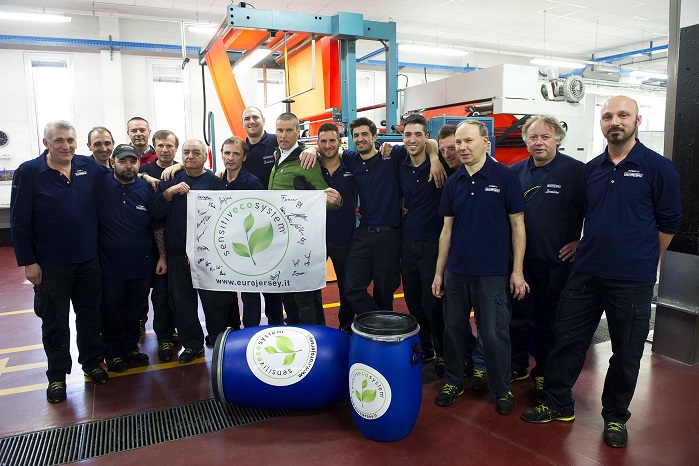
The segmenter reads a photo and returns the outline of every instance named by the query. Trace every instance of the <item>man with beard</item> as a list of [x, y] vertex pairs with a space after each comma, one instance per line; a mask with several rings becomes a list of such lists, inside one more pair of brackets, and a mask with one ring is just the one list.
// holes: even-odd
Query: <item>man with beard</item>
[[600, 126], [608, 145], [603, 153], [586, 164], [584, 171], [586, 211], [583, 237], [578, 246], [571, 274], [564, 288], [556, 315], [555, 342], [546, 364], [544, 387], [546, 398], [543, 404], [523, 412], [521, 418], [527, 422], [574, 421], [574, 402], [571, 391], [583, 367], [586, 353], [603, 312], [607, 318], [613, 354], [610, 359], [602, 396], [602, 416], [605, 423], [603, 439], [610, 447], [624, 447], [628, 441], [626, 423], [631, 415], [628, 408], [634, 393], [651, 314], [651, 302], [659, 259], [668, 246], [679, 226], [681, 217], [680, 206], [679, 176], [672, 162], [644, 146], [635, 136], [641, 120], [637, 103], [629, 97], [617, 96], [605, 102], [601, 110]]
[[139, 166], [139, 155], [135, 148], [128, 144], [120, 144], [113, 151], [114, 165], [113, 175], [105, 177], [96, 187], [95, 193], [98, 210], [98, 246], [102, 275], [102, 298], [101, 302], [102, 334], [105, 362], [110, 372], [123, 372], [128, 369], [127, 362], [148, 363], [148, 355], [138, 350], [139, 330], [139, 321], [143, 307], [147, 302], [151, 274], [157, 259], [150, 213], [148, 207], [154, 192], [148, 183], [136, 177]]

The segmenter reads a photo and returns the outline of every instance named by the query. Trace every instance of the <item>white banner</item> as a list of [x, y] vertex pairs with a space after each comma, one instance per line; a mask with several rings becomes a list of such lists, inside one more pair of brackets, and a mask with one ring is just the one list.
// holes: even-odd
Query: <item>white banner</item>
[[194, 288], [210, 290], [262, 292], [287, 292], [317, 290], [326, 285], [326, 251], [325, 236], [326, 214], [326, 194], [322, 191], [233, 191], [191, 191], [187, 196], [187, 251]]

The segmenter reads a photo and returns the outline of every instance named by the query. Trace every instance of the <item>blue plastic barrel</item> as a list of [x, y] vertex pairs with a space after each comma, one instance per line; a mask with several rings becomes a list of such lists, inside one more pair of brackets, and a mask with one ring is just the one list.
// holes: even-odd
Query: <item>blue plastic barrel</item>
[[346, 383], [350, 337], [339, 330], [317, 325], [300, 325], [296, 326], [257, 326], [235, 331], [228, 330], [219, 335], [215, 343], [212, 362], [212, 385], [215, 398], [221, 402], [226, 401], [250, 407], [268, 409], [312, 409], [330, 406], [347, 398]]
[[419, 327], [416, 318], [411, 315], [388, 311], [379, 311], [358, 315], [352, 325], [353, 334], [350, 345], [349, 364], [349, 390], [354, 419], [363, 435], [373, 440], [382, 441], [394, 441], [406, 437], [414, 426], [421, 406], [422, 390], [422, 351], [418, 337]]

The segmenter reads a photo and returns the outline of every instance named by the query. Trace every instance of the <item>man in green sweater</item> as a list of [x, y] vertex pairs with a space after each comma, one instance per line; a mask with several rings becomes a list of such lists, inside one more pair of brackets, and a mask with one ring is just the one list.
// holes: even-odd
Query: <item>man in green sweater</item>
[[[327, 208], [332, 209], [337, 208], [342, 205], [342, 198], [338, 191], [329, 187], [325, 181], [319, 165], [306, 169], [301, 168], [299, 158], [305, 147], [303, 143], [299, 143], [300, 129], [298, 118], [293, 113], [283, 113], [276, 119], [276, 134], [278, 145], [274, 155], [275, 163], [270, 175], [269, 190], [324, 190], [327, 197]], [[312, 324], [325, 325], [325, 319], [322, 304], [322, 297], [320, 289], [311, 291], [283, 293], [282, 300], [287, 316], [286, 323], [291, 324]]]

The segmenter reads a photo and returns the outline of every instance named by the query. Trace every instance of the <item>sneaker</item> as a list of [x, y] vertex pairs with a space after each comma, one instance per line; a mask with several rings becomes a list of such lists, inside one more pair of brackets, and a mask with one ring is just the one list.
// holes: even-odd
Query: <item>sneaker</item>
[[550, 409], [547, 405], [542, 404], [537, 407], [525, 410], [521, 415], [521, 419], [527, 422], [536, 423], [547, 423], [553, 421], [559, 421], [566, 422], [573, 421], [575, 417], [573, 412], [562, 412]]
[[172, 336], [172, 339], [174, 346], [181, 346], [181, 342], [178, 333], [174, 333]]
[[526, 380], [529, 376], [528, 372], [525, 370], [523, 371], [512, 371], [510, 375], [510, 382]]
[[100, 366], [98, 366], [88, 371], [84, 371], [85, 376], [87, 376], [94, 384], [99, 385], [107, 383], [109, 378], [108, 373]]
[[120, 357], [115, 357], [117, 358], [105, 359], [105, 363], [109, 371], [110, 372], [119, 373], [124, 372], [128, 370], [128, 366], [126, 362]]
[[496, 397], [496, 410], [499, 414], [503, 415], [507, 415], [511, 414], [514, 408], [514, 397], [511, 391], [509, 391], [504, 395]]
[[487, 375], [486, 371], [474, 369], [471, 378], [470, 385], [472, 389], [481, 390], [488, 388], [488, 384]]
[[464, 366], [464, 376], [467, 377], [471, 377], [473, 373], [474, 368], [473, 364], [465, 363]]
[[173, 351], [174, 343], [172, 342], [162, 342], [158, 344], [158, 349], [157, 353], [158, 357], [161, 361], [171, 361], [175, 355]]
[[440, 378], [443, 378], [445, 369], [444, 360], [445, 359], [441, 356], [437, 356], [436, 359], [434, 367], [434, 371], [436, 375]]
[[617, 448], [626, 447], [628, 440], [628, 435], [626, 427], [624, 423], [616, 422], [606, 422], [605, 425], [603, 438], [606, 444], [611, 447]]
[[186, 348], [179, 356], [178, 360], [180, 364], [186, 364], [191, 362], [198, 356], [204, 352], [204, 348], [202, 347], [198, 349]]
[[66, 382], [50, 382], [46, 391], [47, 401], [51, 403], [57, 403], [62, 402], [66, 400]]
[[140, 336], [141, 336], [145, 335], [146, 331], [146, 329], [145, 325], [146, 321], [144, 320], [140, 320], [139, 323], [139, 332]]
[[534, 383], [533, 396], [534, 400], [537, 404], [541, 404], [545, 401], [546, 397], [544, 390], [544, 376], [538, 377], [533, 378]]
[[140, 364], [149, 362], [149, 357], [148, 355], [137, 350], [135, 350], [130, 353], [126, 355], [124, 357], [126, 361], [134, 363], [138, 363]]
[[434, 349], [429, 348], [431, 349], [423, 349], [423, 360], [422, 358], [423, 363], [434, 361], [436, 358], [436, 354], [434, 350]]
[[456, 397], [461, 396], [464, 392], [463, 383], [457, 386], [449, 384], [445, 384], [440, 391], [435, 400], [435, 401], [438, 406], [448, 406], [454, 403]]

